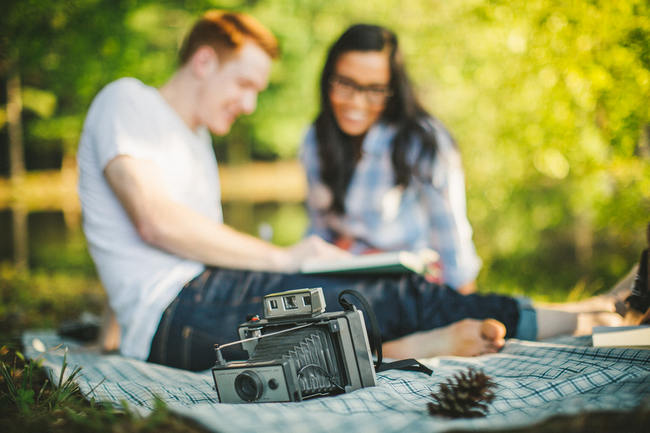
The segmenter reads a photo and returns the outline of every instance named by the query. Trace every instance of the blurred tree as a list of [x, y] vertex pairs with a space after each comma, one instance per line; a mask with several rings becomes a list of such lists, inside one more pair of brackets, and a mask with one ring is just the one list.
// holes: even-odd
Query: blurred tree
[[[350, 24], [362, 21], [383, 24], [397, 31], [422, 102], [448, 125], [462, 149], [468, 185], [468, 206], [478, 248], [485, 265], [479, 283], [493, 289], [512, 291], [513, 286], [536, 292], [557, 287], [563, 293], [582, 276], [592, 289], [607, 286], [631, 264], [642, 244], [642, 233], [650, 212], [650, 5], [647, 0], [608, 1], [604, 0], [458, 0], [451, 2], [424, 0], [388, 0], [381, 2], [352, 2], [341, 0], [276, 0], [272, 2], [249, 0], [70, 0], [66, 1], [4, 0], [0, 20], [0, 81], [13, 101], [22, 100], [22, 117], [10, 113], [17, 105], [12, 101], [0, 110], [0, 128], [24, 141], [28, 170], [40, 153], [61, 152], [63, 168], [72, 167], [83, 118], [93, 96], [107, 83], [122, 76], [134, 76], [151, 85], [161, 85], [173, 72], [178, 42], [196, 16], [211, 6], [248, 11], [270, 27], [280, 39], [283, 56], [275, 65], [268, 90], [260, 95], [257, 112], [237, 122], [228, 137], [215, 140], [219, 159], [233, 162], [256, 158], [270, 159], [295, 157], [303, 131], [318, 111], [317, 83], [328, 45]], [[10, 93], [8, 85], [22, 88], [22, 92]]]
[[[510, 272], [527, 285], [552, 287], [570, 279], [570, 275], [583, 275], [592, 280], [592, 288], [605, 281], [593, 281], [597, 275], [621, 275], [631, 262], [623, 260], [622, 249], [638, 250], [641, 246], [643, 227], [650, 214], [650, 167], [648, 159], [639, 158], [635, 148], [650, 117], [650, 65], [647, 61], [650, 50], [650, 12], [648, 2], [556, 1], [509, 2], [484, 2], [469, 10], [470, 18], [461, 21], [476, 21], [475, 42], [483, 35], [477, 65], [469, 74], [478, 89], [474, 124], [493, 129], [489, 135], [475, 129], [470, 140], [463, 138], [461, 142], [475, 142], [466, 157], [469, 173], [485, 173], [477, 179], [480, 185], [490, 184], [487, 191], [471, 190], [470, 209], [484, 208], [483, 218], [473, 218], [476, 226], [494, 228], [477, 235], [485, 258], [495, 258], [489, 271], [504, 266], [503, 274]], [[540, 275], [540, 267], [554, 272]], [[472, 128], [457, 128], [462, 135]], [[618, 247], [613, 251], [606, 251], [614, 244]]]

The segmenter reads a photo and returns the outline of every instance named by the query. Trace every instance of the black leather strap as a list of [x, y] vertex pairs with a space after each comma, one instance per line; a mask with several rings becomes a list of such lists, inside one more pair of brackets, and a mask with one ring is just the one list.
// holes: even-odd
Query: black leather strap
[[343, 295], [350, 295], [357, 299], [362, 304], [362, 309], [367, 315], [370, 322], [371, 328], [368, 332], [369, 340], [370, 340], [371, 352], [376, 353], [377, 359], [375, 363], [375, 368], [377, 368], [381, 365], [383, 356], [382, 353], [382, 348], [381, 335], [376, 317], [371, 307], [365, 298], [359, 292], [349, 289], [339, 293], [338, 300], [343, 309], [347, 311], [352, 311], [355, 309], [354, 305], [345, 299]]
[[411, 358], [412, 359], [405, 359], [392, 362], [388, 363], [383, 363], [379, 366], [375, 368], [376, 372], [381, 372], [392, 369], [412, 371], [421, 372], [428, 375], [432, 375], [434, 371], [429, 368], [415, 359]]
[[355, 307], [352, 303], [345, 299], [343, 295], [349, 295], [357, 299], [362, 306], [362, 311], [364, 311], [370, 322], [371, 329], [368, 330], [368, 334], [371, 348], [371, 352], [376, 353], [377, 359], [375, 362], [375, 372], [381, 372], [393, 369], [421, 372], [428, 375], [432, 375], [433, 371], [415, 359], [405, 359], [387, 363], [383, 363], [381, 334], [376, 316], [371, 306], [362, 294], [354, 290], [349, 289], [341, 292], [338, 297], [338, 301], [345, 311], [354, 311]]

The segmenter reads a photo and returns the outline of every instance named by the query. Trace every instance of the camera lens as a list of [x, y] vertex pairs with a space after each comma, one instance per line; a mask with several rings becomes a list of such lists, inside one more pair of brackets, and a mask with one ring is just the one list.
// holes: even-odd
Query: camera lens
[[237, 393], [242, 400], [250, 402], [257, 400], [262, 396], [263, 390], [263, 384], [260, 378], [254, 371], [246, 370], [239, 374], [235, 379], [234, 387]]

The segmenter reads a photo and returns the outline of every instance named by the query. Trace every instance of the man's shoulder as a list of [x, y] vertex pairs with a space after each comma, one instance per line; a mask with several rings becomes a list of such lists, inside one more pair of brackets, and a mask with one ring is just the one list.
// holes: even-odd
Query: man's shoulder
[[[96, 96], [91, 104], [85, 119], [81, 140], [81, 146], [93, 136], [110, 134], [118, 124], [120, 130], [128, 130], [131, 134], [135, 131], [141, 134], [143, 130], [140, 126], [144, 124], [152, 111], [154, 100], [152, 88], [133, 78], [121, 78], [106, 85]], [[91, 143], [95, 143], [94, 139]]]
[[98, 94], [96, 98], [97, 101], [101, 100], [124, 99], [137, 99], [137, 96], [145, 92], [147, 92], [150, 87], [145, 85], [138, 79], [130, 77], [124, 77], [107, 84]]
[[108, 119], [117, 118], [129, 120], [135, 117], [140, 117], [151, 111], [152, 105], [155, 105], [155, 97], [151, 87], [144, 84], [138, 79], [127, 77], [129, 78], [121, 78], [108, 84], [103, 88], [99, 92], [91, 103], [86, 120], [86, 124], [92, 124], [97, 122], [106, 123]]

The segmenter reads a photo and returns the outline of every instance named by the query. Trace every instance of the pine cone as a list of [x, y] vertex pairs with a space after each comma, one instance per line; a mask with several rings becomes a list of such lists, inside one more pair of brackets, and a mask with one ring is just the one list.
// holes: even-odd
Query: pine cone
[[430, 415], [434, 416], [436, 415], [451, 418], [466, 418], [485, 417], [488, 411], [488, 404], [494, 400], [496, 394], [491, 390], [497, 386], [483, 371], [477, 371], [470, 367], [466, 372], [461, 372], [456, 374], [452, 377], [447, 379], [446, 383], [442, 383], [438, 392], [430, 394], [434, 401], [427, 404]]

